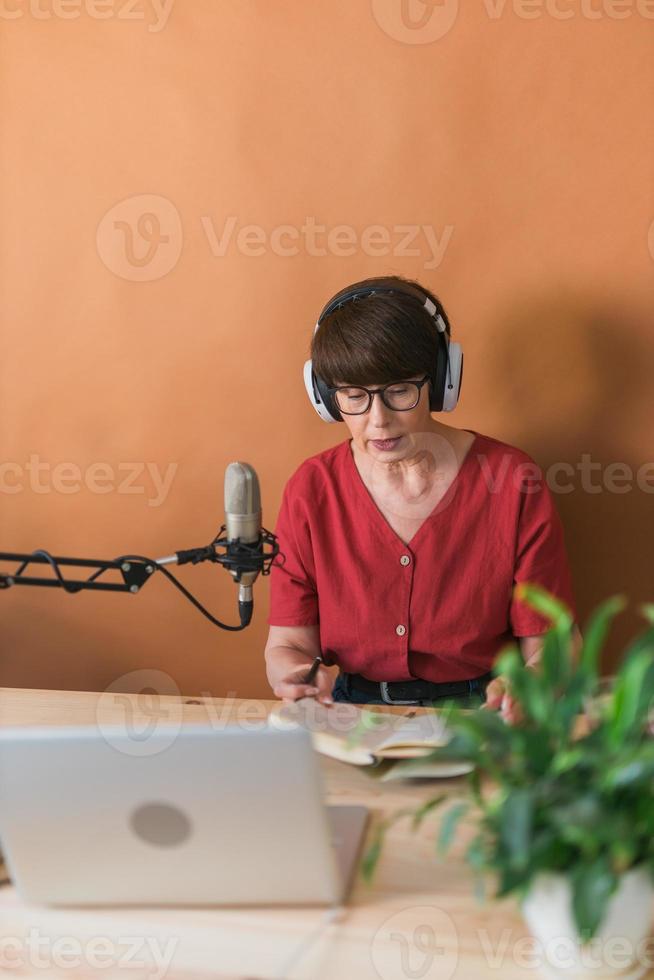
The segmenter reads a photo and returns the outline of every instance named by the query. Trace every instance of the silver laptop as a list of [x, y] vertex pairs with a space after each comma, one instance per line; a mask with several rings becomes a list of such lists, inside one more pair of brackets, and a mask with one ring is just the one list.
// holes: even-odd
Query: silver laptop
[[139, 747], [123, 726], [0, 728], [0, 844], [10, 874], [22, 898], [32, 903], [62, 905], [328, 905], [344, 902], [356, 869], [368, 815], [365, 806], [325, 807], [319, 762], [305, 729], [260, 726], [254, 730], [232, 725], [218, 730], [196, 724], [168, 729], [162, 725]]

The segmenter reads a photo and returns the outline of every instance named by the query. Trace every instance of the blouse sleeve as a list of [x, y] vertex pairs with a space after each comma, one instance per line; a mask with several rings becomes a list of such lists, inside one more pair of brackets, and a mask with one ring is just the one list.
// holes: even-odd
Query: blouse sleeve
[[[577, 615], [570, 571], [565, 547], [563, 526], [553, 501], [551, 493], [541, 471], [540, 476], [527, 478], [522, 483], [519, 521], [514, 569], [514, 584], [528, 582], [540, 585], [567, 605], [577, 622]], [[534, 611], [522, 601], [512, 597], [510, 607], [510, 622], [514, 637], [537, 635], [546, 632], [550, 625], [549, 620]]]
[[309, 525], [296, 501], [295, 508], [291, 504], [292, 488], [289, 480], [285, 488], [274, 532], [278, 539], [280, 552], [271, 568], [270, 577], [270, 609], [267, 624], [277, 626], [300, 626], [317, 625], [319, 621], [318, 603]]

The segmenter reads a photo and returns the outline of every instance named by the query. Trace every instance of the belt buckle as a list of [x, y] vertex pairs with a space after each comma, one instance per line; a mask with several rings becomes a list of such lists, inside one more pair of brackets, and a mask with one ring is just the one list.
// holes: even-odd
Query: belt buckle
[[380, 682], [381, 699], [385, 703], [391, 705], [415, 705], [419, 703], [419, 699], [404, 700], [402, 699], [394, 699], [389, 695], [388, 688], [388, 682]]

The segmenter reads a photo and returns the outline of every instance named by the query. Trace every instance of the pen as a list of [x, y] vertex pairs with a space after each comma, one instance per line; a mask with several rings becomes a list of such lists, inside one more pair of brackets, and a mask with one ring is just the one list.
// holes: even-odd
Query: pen
[[313, 682], [317, 673], [319, 666], [323, 663], [323, 659], [321, 655], [318, 655], [314, 660], [308, 673], [304, 681], [305, 684], [309, 684]]

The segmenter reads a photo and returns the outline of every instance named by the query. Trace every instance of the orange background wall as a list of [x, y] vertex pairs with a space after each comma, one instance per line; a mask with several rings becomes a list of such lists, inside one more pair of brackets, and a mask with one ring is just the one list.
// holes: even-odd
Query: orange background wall
[[[265, 526], [273, 528], [284, 482], [303, 459], [347, 437], [345, 426], [323, 424], [308, 404], [300, 377], [317, 312], [337, 289], [366, 276], [398, 273], [416, 278], [440, 294], [466, 353], [461, 405], [442, 421], [501, 438], [530, 452], [543, 467], [591, 454], [599, 485], [611, 462], [638, 468], [652, 458], [653, 273], [654, 7], [645, 0], [551, 0], [424, 3], [420, 0], [177, 0], [165, 9], [144, 0], [63, 0], [4, 0], [0, 17], [2, 118], [0, 270], [2, 296], [0, 549], [98, 557], [134, 552], [157, 556], [209, 541], [221, 523], [224, 467], [238, 458], [256, 466], [262, 487]], [[268, 581], [257, 580], [253, 625], [241, 635], [213, 629], [160, 577], [138, 597], [15, 588], [0, 597], [0, 684], [79, 689], [132, 688], [138, 669], [162, 670], [183, 692], [267, 696], [264, 668]], [[623, 590], [634, 604], [653, 597], [653, 473], [650, 465], [648, 489], [587, 492], [576, 475], [571, 493], [558, 494], [582, 619], [599, 599]], [[236, 588], [222, 568], [180, 569], [179, 576], [224, 621], [236, 623]], [[612, 652], [641, 622], [633, 611], [615, 629]], [[173, 475], [169, 489], [157, 498], [151, 472]], [[131, 465], [141, 471], [129, 493], [123, 483]], [[306, 221], [326, 228], [312, 244]], [[401, 225], [415, 228], [408, 249]]]

